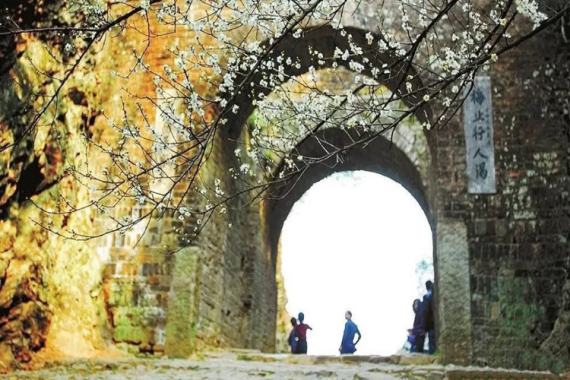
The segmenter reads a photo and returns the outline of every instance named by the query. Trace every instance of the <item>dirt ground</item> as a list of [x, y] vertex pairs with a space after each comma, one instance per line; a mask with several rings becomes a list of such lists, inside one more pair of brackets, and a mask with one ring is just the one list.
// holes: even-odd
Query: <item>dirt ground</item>
[[223, 379], [235, 380], [260, 378], [277, 380], [292, 379], [338, 379], [365, 380], [420, 379], [430, 380], [489, 379], [562, 379], [568, 377], [558, 376], [544, 372], [532, 372], [501, 370], [485, 368], [446, 366], [435, 363], [433, 358], [425, 356], [410, 356], [374, 357], [370, 356], [334, 357], [276, 355], [266, 355], [251, 351], [235, 351], [229, 352], [206, 353], [195, 358], [186, 360], [164, 358], [154, 359], [121, 358], [114, 355], [87, 359], [66, 359], [46, 360], [36, 365], [37, 369], [30, 371], [17, 371], [0, 376], [0, 380], [9, 379], [59, 379], [63, 380], [82, 379], [109, 379], [113, 380], [134, 379], [200, 379], [204, 380]]

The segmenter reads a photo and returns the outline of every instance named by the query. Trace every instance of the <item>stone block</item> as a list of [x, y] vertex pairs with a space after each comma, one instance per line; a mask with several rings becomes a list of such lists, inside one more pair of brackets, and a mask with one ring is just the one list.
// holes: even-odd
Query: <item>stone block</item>
[[113, 340], [116, 342], [122, 342], [134, 344], [140, 344], [144, 336], [144, 332], [142, 328], [137, 326], [122, 325], [115, 328], [114, 331]]
[[438, 344], [442, 354], [442, 362], [469, 363], [471, 359], [471, 347], [472, 343], [471, 328], [471, 316], [472, 318], [468, 243], [466, 226], [462, 220], [439, 220], [436, 229], [437, 233], [438, 273], [436, 280], [436, 299], [439, 305], [437, 312], [439, 321]]
[[178, 251], [175, 256], [173, 274], [170, 292], [168, 296], [169, 301], [168, 305], [166, 335], [165, 353], [170, 357], [187, 357], [194, 352], [196, 330], [198, 322], [198, 308], [200, 304], [200, 296], [198, 280], [201, 274], [199, 255], [200, 251], [195, 246]]

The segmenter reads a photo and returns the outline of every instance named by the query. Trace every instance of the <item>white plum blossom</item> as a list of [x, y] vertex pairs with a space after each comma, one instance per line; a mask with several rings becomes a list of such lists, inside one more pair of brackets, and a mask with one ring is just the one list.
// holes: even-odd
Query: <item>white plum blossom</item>
[[349, 67], [354, 71], [358, 73], [360, 73], [366, 68], [361, 63], [353, 61], [350, 61], [349, 63]]
[[191, 216], [191, 212], [189, 208], [185, 206], [183, 206], [178, 209], [179, 214], [178, 219], [182, 221]]
[[[321, 164], [331, 157], [341, 157], [344, 147], [327, 139], [329, 128], [350, 133], [354, 147], [363, 146], [366, 138], [389, 137], [386, 132], [398, 129], [402, 121], [416, 124], [423, 133], [438, 127], [460, 107], [475, 75], [493, 67], [502, 52], [552, 18], [553, 10], [540, 6], [539, 0], [485, 1], [459, 0], [455, 3], [441, 1], [397, 0], [378, 6], [359, 1], [323, 0], [278, 1], [228, 0], [197, 3], [188, 0], [175, 3], [163, 1], [137, 0], [132, 2], [80, 1], [80, 26], [87, 30], [99, 30], [95, 46], [101, 42], [133, 32], [145, 43], [116, 39], [120, 57], [95, 57], [111, 60], [120, 58], [121, 65], [114, 65], [107, 80], [120, 85], [111, 107], [92, 112], [107, 119], [106, 131], [97, 131], [97, 138], [83, 137], [109, 161], [86, 174], [76, 167], [72, 174], [94, 189], [93, 196], [102, 197], [103, 189], [115, 189], [107, 198], [117, 200], [117, 210], [154, 208], [151, 218], [170, 210], [183, 221], [194, 213], [204, 216], [197, 223], [208, 220], [207, 209], [227, 223], [233, 212], [231, 199], [257, 196], [256, 191], [292, 180], [308, 166]], [[75, 59], [93, 35], [76, 33], [62, 39], [63, 55]], [[132, 20], [119, 21], [124, 11], [123, 7], [133, 7], [136, 17], [149, 21], [148, 30]], [[320, 156], [305, 155], [297, 148], [307, 139], [324, 150]], [[433, 117], [426, 121], [413, 121], [415, 109], [433, 104]], [[207, 171], [223, 155], [227, 175], [212, 178]], [[92, 202], [100, 213], [115, 213], [101, 198]], [[123, 230], [140, 221], [113, 216]], [[178, 198], [195, 196], [199, 199], [197, 205]], [[333, 38], [319, 39], [315, 37], [322, 30]], [[190, 183], [189, 193], [179, 190]], [[148, 41], [153, 48], [144, 49]]]
[[248, 173], [250, 169], [250, 165], [246, 163], [245, 163], [240, 166], [240, 172], [244, 173], [244, 174]]
[[539, 6], [536, 0], [515, 0], [518, 12], [532, 21], [535, 29], [544, 21], [548, 18], [545, 14], [539, 11]]

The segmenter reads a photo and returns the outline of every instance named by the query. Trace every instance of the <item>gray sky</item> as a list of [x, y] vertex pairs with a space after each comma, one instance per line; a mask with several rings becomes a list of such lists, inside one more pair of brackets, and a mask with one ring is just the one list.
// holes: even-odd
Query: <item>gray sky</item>
[[[295, 316], [301, 311], [305, 313], [307, 322], [315, 330], [308, 333], [309, 354], [337, 354], [344, 326], [344, 311], [350, 309], [363, 335], [357, 354], [391, 355], [403, 346], [413, 321], [412, 301], [420, 296], [418, 287], [427, 278], [417, 279], [416, 266], [422, 260], [432, 261], [432, 240], [430, 227], [424, 213], [415, 199], [399, 184], [385, 177], [369, 172], [360, 171], [336, 174], [317, 183], [295, 204], [282, 230], [282, 267], [288, 299], [287, 311]], [[430, 272], [426, 277], [434, 277]]]

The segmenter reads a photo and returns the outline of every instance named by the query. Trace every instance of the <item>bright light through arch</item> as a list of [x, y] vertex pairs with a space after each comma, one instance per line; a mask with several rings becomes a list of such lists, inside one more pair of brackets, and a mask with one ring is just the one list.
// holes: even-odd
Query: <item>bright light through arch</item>
[[[427, 279], [433, 278], [433, 253], [431, 228], [423, 210], [412, 195], [401, 185], [386, 177], [371, 172], [356, 171], [336, 173], [313, 185], [293, 207], [283, 227], [280, 239], [283, 278], [288, 300], [287, 311], [294, 317], [301, 311], [305, 313], [307, 322], [314, 330], [308, 333], [309, 354], [322, 355], [337, 355], [343, 331], [345, 310], [350, 309], [363, 335], [356, 354], [392, 355], [402, 348], [413, 322], [412, 302], [422, 294], [421, 284]], [[421, 262], [428, 263], [428, 270], [417, 270]]]

